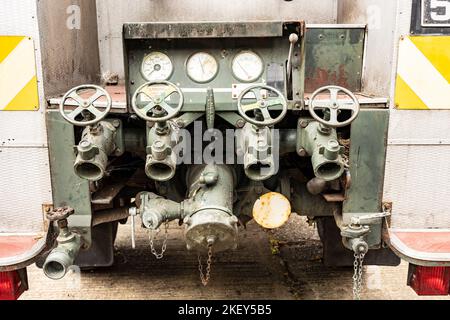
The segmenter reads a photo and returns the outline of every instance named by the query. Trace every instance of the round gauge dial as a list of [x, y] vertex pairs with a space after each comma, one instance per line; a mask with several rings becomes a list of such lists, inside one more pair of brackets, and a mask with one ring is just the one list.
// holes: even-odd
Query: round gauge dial
[[250, 82], [254, 81], [260, 77], [263, 71], [263, 62], [261, 58], [255, 53], [251, 51], [243, 51], [235, 56], [232, 63], [232, 71], [234, 76], [239, 80], [246, 82]]
[[173, 65], [170, 59], [166, 54], [159, 52], [152, 52], [144, 57], [141, 68], [141, 72], [144, 78], [149, 81], [160, 81], [167, 80], [171, 75], [173, 71]]
[[216, 75], [218, 71], [218, 64], [215, 58], [211, 54], [204, 52], [199, 52], [194, 54], [189, 57], [186, 63], [186, 68], [187, 74], [192, 80], [196, 82], [203, 83], [211, 81]]

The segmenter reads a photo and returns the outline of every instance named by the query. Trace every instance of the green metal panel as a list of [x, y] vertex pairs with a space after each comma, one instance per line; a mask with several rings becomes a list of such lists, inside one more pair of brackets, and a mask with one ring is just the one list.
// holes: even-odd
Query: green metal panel
[[[205, 112], [206, 89], [211, 87], [214, 91], [215, 108], [217, 112], [226, 112], [237, 111], [237, 97], [232, 98], [232, 90], [243, 83], [234, 77], [231, 70], [232, 60], [238, 53], [244, 50], [251, 50], [260, 56], [264, 65], [264, 71], [253, 83], [265, 83], [268, 79], [267, 69], [272, 65], [279, 65], [283, 73], [281, 81], [284, 82], [286, 77], [286, 64], [288, 57], [290, 43], [288, 39], [290, 32], [302, 33], [301, 23], [260, 22], [256, 23], [225, 23], [159, 24], [151, 23], [126, 25], [124, 29], [124, 43], [126, 74], [127, 99], [129, 104], [136, 89], [147, 81], [141, 74], [141, 65], [145, 55], [153, 51], [163, 52], [171, 59], [173, 66], [173, 72], [167, 80], [176, 84], [184, 91], [184, 101], [183, 112]], [[216, 76], [210, 81], [206, 83], [198, 83], [189, 78], [186, 72], [186, 62], [192, 54], [201, 51], [205, 51], [212, 55], [217, 61], [219, 70]], [[304, 52], [301, 46], [305, 38], [301, 38], [294, 48], [292, 81], [293, 89], [292, 98], [288, 97], [292, 105], [297, 105], [299, 109], [302, 104], [304, 81]], [[203, 32], [210, 32], [217, 35], [213, 37], [200, 37], [195, 30]], [[171, 38], [159, 38], [158, 32], [170, 32]], [[258, 32], [248, 33], [256, 27], [260, 28]], [[279, 88], [283, 93], [287, 94], [286, 88]], [[141, 39], [145, 35], [151, 38]], [[245, 26], [245, 30], [238, 31]], [[187, 27], [190, 31], [185, 33]], [[134, 35], [127, 35], [127, 32]]]
[[147, 39], [151, 38], [155, 39], [159, 38], [163, 39], [174, 38], [213, 38], [236, 37], [278, 37], [282, 36], [283, 30], [283, 23], [274, 21], [272, 22], [218, 22], [188, 23], [136, 23], [124, 24], [124, 39]]
[[84, 243], [88, 245], [90, 244], [91, 206], [91, 201], [88, 181], [82, 179], [75, 175], [73, 167], [75, 159], [74, 146], [75, 142], [73, 125], [64, 120], [58, 111], [47, 111], [47, 131], [49, 147], [50, 164], [53, 199], [54, 207], [69, 206], [75, 209], [75, 213], [69, 217], [69, 226], [81, 233]]
[[[382, 197], [384, 178], [389, 114], [389, 110], [381, 110], [367, 109], [361, 110], [357, 119], [352, 123], [351, 130], [350, 169], [352, 180], [351, 186], [348, 192], [348, 197], [343, 206], [343, 219], [344, 223], [348, 223], [353, 213], [370, 213], [381, 212]], [[379, 244], [381, 240], [381, 225], [372, 225], [368, 240], [369, 245]]]
[[363, 62], [365, 32], [365, 28], [309, 28], [306, 32], [306, 48], [305, 92], [312, 92], [322, 86], [329, 85], [337, 85], [345, 87], [352, 91], [361, 91], [361, 78]]

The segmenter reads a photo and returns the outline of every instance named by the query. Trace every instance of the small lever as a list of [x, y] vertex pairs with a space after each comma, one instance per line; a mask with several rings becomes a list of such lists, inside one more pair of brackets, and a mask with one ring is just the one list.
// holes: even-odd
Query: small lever
[[298, 39], [298, 35], [294, 33], [291, 33], [289, 37], [290, 46], [288, 58], [287, 67], [287, 79], [289, 84], [291, 82], [292, 66], [292, 57], [294, 49], [294, 45], [297, 43]]
[[137, 214], [137, 209], [136, 207], [132, 207], [130, 208], [129, 209], [129, 213], [131, 217], [131, 235], [132, 249], [135, 249], [135, 218]]

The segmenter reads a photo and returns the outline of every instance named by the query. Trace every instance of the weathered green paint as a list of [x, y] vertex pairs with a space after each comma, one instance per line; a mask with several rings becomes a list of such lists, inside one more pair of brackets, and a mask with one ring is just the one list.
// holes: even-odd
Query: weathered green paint
[[59, 112], [55, 111], [47, 111], [47, 131], [49, 146], [49, 151], [53, 201], [54, 207], [67, 206], [74, 208], [75, 213], [69, 217], [69, 226], [81, 233], [83, 243], [89, 245], [91, 241], [90, 229], [91, 223], [91, 201], [88, 181], [80, 178], [74, 173], [73, 165], [75, 160], [74, 145], [75, 143], [74, 130], [73, 126], [63, 119]]
[[[352, 123], [351, 134], [350, 163], [350, 171], [352, 179], [351, 187], [348, 191], [347, 198], [343, 205], [343, 223], [348, 224], [353, 213], [360, 213], [358, 214], [381, 212], [382, 197], [385, 167], [385, 162], [389, 114], [389, 110], [382, 110], [366, 109], [360, 111], [358, 118]], [[378, 245], [381, 240], [381, 224], [376, 225], [371, 225], [371, 231], [368, 237], [368, 242], [370, 246]]]
[[300, 124], [302, 120], [299, 121], [298, 129], [297, 150], [304, 150], [310, 157], [315, 176], [323, 179], [326, 181], [331, 181], [339, 178], [342, 174], [344, 170], [344, 162], [341, 153], [341, 148], [338, 143], [336, 129], [332, 128], [326, 128], [316, 121], [310, 122], [304, 129]]
[[[231, 68], [233, 58], [244, 49], [250, 49], [259, 55], [265, 67], [261, 76], [253, 83], [264, 83], [267, 79], [267, 67], [272, 64], [279, 64], [286, 74], [286, 62], [288, 58], [290, 43], [288, 39], [290, 32], [300, 32], [300, 23], [283, 24], [278, 22], [276, 27], [282, 29], [286, 26], [284, 32], [269, 33], [262, 36], [256, 31], [251, 37], [244, 36], [241, 32], [230, 35], [223, 34], [219, 37], [206, 38], [199, 38], [194, 34], [188, 34], [184, 36], [180, 33], [170, 39], [163, 39], [159, 38], [151, 32], [145, 40], [130, 39], [125, 36], [124, 41], [126, 76], [127, 98], [130, 104], [130, 98], [138, 87], [147, 82], [141, 73], [141, 65], [145, 56], [155, 48], [169, 56], [173, 65], [173, 72], [167, 80], [176, 84], [183, 90], [184, 98], [183, 112], [204, 112], [207, 101], [207, 88], [213, 88], [214, 94], [215, 108], [216, 112], [237, 111], [237, 96], [233, 98], [231, 91], [233, 85], [243, 83], [233, 76]], [[196, 83], [187, 75], [185, 66], [188, 58], [194, 53], [199, 51], [205, 51], [214, 56], [218, 63], [219, 70], [215, 78], [207, 83]], [[304, 51], [302, 45], [305, 37], [301, 37], [294, 49], [292, 84], [293, 82], [292, 97], [288, 96], [287, 87], [281, 90], [298, 110], [302, 106], [304, 82]], [[266, 22], [256, 24], [262, 28], [273, 28], [273, 22]], [[142, 24], [142, 28], [159, 28], [160, 24]], [[190, 24], [190, 28], [204, 28], [204, 23]], [[212, 25], [221, 30], [222, 23]]]
[[203, 22], [201, 23], [135, 23], [125, 24], [123, 29], [124, 39], [147, 39], [151, 38], [156, 39], [160, 38], [164, 39], [171, 38], [212, 38], [235, 37], [277, 37], [282, 36], [283, 30], [283, 22]]
[[361, 91], [361, 76], [363, 63], [365, 28], [347, 28], [343, 29], [331, 28], [311, 28], [306, 30], [306, 67], [305, 74], [306, 78], [305, 87], [306, 92], [312, 92], [325, 85], [337, 85], [342, 86], [352, 91]]

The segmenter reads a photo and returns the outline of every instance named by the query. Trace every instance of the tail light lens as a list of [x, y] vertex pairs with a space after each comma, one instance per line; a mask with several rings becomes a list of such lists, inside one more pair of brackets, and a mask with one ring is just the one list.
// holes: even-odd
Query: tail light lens
[[0, 272], [0, 300], [17, 300], [24, 291], [28, 289], [27, 279], [26, 274], [26, 269], [4, 272]]
[[418, 266], [410, 265], [410, 279], [409, 284], [415, 291], [419, 295], [449, 295], [450, 279], [450, 267], [434, 267]]

